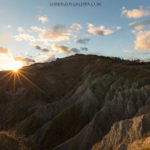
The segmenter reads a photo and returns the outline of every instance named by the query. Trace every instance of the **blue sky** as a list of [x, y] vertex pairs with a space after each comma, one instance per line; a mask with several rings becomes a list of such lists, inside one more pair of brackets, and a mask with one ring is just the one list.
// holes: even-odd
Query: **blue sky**
[[[57, 1], [55, 0], [5, 0], [0, 0], [0, 65], [2, 66], [10, 62], [10, 58], [16, 61], [20, 61], [26, 65], [35, 62], [43, 62], [52, 60], [58, 57], [63, 57], [77, 53], [94, 54], [108, 56], [114, 56], [133, 59], [131, 58], [149, 59], [150, 53], [149, 54], [150, 46], [150, 4], [149, 0], [117, 0], [113, 1], [107, 0], [96, 0], [93, 2], [100, 2], [102, 6], [88, 7], [85, 6], [81, 7], [61, 7], [63, 6], [55, 7], [50, 7], [49, 4]], [[75, 2], [81, 3], [81, 0], [73, 0], [71, 1], [67, 0], [67, 2]], [[65, 0], [59, 0], [56, 2], [66, 2]], [[92, 2], [89, 0], [84, 0], [84, 2]]]

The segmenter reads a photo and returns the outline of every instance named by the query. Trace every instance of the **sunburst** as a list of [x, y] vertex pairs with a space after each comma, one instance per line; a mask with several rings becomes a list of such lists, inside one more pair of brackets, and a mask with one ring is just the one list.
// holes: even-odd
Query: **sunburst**
[[[26, 83], [30, 84], [31, 86], [39, 92], [44, 94], [47, 97], [49, 97], [45, 90], [44, 90], [39, 86], [38, 85], [35, 80], [34, 82], [32, 79], [33, 79], [32, 75], [33, 77], [32, 73], [31, 73], [27, 71], [24, 71], [27, 69], [22, 68], [23, 66], [23, 62], [21, 61], [17, 61], [12, 58], [7, 63], [1, 67], [4, 69], [1, 69], [6, 71], [6, 73], [5, 73], [1, 76], [0, 77], [0, 81], [4, 80], [5, 81], [3, 85], [1, 85], [0, 90], [8, 86], [12, 85], [12, 89], [14, 93], [15, 93], [18, 86], [19, 85], [24, 86], [23, 84], [27, 85]], [[10, 84], [11, 83], [13, 84]]]
[[11, 63], [7, 64], [3, 67], [5, 71], [6, 70], [11, 70], [15, 72], [17, 72], [19, 68], [20, 69], [23, 65], [24, 64], [20, 61], [11, 61]]
[[11, 67], [11, 71], [6, 71], [8, 72], [4, 75], [0, 77], [0, 80], [7, 79], [4, 85], [0, 87], [0, 89], [4, 89], [2, 88], [7, 87], [10, 82], [12, 82], [12, 90], [14, 93], [15, 95], [17, 88], [18, 84], [22, 86], [24, 86], [25, 81], [35, 89], [39, 92], [43, 94], [48, 98], [50, 98], [48, 94], [47, 94], [45, 90], [44, 90], [35, 83], [37, 82], [33, 81], [32, 80], [32, 74], [28, 72], [21, 68], [22, 69], [17, 68], [17, 69], [13, 67], [12, 69]]

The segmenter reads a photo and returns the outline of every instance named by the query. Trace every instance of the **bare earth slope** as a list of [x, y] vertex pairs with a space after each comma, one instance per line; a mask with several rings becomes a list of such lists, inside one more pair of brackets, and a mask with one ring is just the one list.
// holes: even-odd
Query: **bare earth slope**
[[0, 117], [0, 149], [7, 150], [91, 150], [146, 150], [150, 149], [150, 63], [140, 63], [137, 61], [127, 61], [117, 58], [113, 58], [91, 55], [78, 55], [67, 57], [62, 59], [58, 59], [54, 62], [41, 64], [36, 64], [26, 67], [24, 67], [17, 72], [7, 71], [0, 71]]

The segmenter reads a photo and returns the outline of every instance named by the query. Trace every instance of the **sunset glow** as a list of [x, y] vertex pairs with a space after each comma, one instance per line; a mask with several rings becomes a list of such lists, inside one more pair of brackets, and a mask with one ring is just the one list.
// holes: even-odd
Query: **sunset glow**
[[5, 65], [3, 69], [5, 70], [9, 70], [18, 71], [18, 69], [22, 67], [23, 65], [21, 61], [13, 61], [10, 63]]
[[[37, 63], [45, 63], [53, 61], [57, 59], [81, 53], [82, 54], [91, 54], [115, 57], [132, 60], [132, 58], [139, 59], [142, 61], [149, 61], [150, 55], [150, 5], [148, 0], [116, 0], [115, 2], [111, 2], [108, 0], [94, 0], [94, 3], [89, 0], [85, 0], [86, 2], [82, 4], [82, 0], [73, 0], [67, 3], [65, 0], [61, 0], [57, 3], [52, 3], [56, 0], [29, 0], [25, 1], [13, 0], [0, 0], [2, 2], [0, 6], [0, 15], [1, 19], [0, 24], [0, 70], [12, 69], [15, 70], [23, 65], [28, 66]], [[10, 57], [14, 59], [13, 63], [9, 61]]]

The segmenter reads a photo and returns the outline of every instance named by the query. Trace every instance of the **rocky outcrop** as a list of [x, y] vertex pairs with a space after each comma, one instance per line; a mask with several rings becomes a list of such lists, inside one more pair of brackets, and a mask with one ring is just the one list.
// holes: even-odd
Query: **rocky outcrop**
[[150, 114], [145, 114], [147, 115], [143, 115], [136, 117], [135, 118], [117, 122], [115, 123], [114, 124], [111, 129], [107, 135], [103, 137], [101, 141], [93, 146], [92, 150], [133, 150], [146, 149], [150, 148], [150, 144], [149, 137], [148, 138], [150, 131]]

